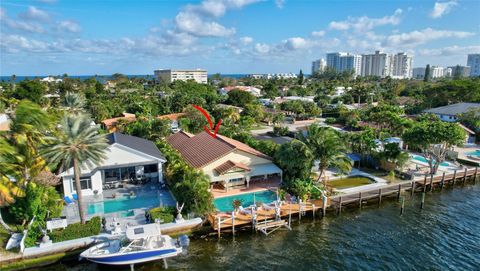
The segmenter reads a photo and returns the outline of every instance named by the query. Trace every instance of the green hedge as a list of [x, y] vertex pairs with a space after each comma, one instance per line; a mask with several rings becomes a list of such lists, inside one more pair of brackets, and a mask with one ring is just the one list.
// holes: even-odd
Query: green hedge
[[58, 242], [76, 239], [91, 236], [97, 235], [100, 233], [101, 229], [102, 222], [101, 217], [93, 217], [93, 218], [86, 223], [87, 224], [76, 223], [68, 225], [65, 229], [59, 230], [55, 230], [48, 234], [53, 242]]
[[160, 219], [162, 223], [169, 223], [174, 221], [174, 216], [176, 209], [172, 207], [157, 207], [149, 210], [148, 213], [150, 219], [153, 223], [156, 219]]

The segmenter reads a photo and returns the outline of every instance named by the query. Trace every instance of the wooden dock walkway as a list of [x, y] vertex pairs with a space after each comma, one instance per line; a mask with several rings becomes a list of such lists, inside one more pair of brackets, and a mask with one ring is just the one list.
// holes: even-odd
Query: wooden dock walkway
[[[292, 216], [298, 216], [299, 220], [308, 213], [312, 213], [313, 217], [320, 209], [323, 217], [328, 209], [336, 210], [339, 215], [344, 206], [357, 204], [360, 208], [368, 201], [376, 200], [380, 204], [383, 198], [395, 196], [399, 199], [408, 190], [412, 196], [416, 192], [420, 192], [424, 193], [432, 190], [437, 187], [443, 188], [446, 185], [454, 185], [457, 183], [464, 183], [468, 180], [472, 180], [476, 182], [479, 172], [477, 167], [456, 170], [452, 173], [444, 173], [440, 175], [433, 176], [428, 174], [414, 179], [400, 182], [362, 191], [336, 195], [328, 197], [325, 205], [322, 199], [318, 200], [312, 200], [301, 204], [289, 202], [283, 204], [277, 209], [273, 206], [269, 209], [260, 208], [255, 211], [251, 208], [247, 209], [242, 212], [233, 213], [224, 213], [210, 214], [207, 218], [213, 230], [218, 232], [219, 238], [222, 231], [235, 233], [235, 229], [247, 227], [256, 229], [257, 224], [264, 233], [270, 228], [275, 228], [279, 225], [289, 225]], [[290, 219], [288, 223], [283, 219], [287, 217]], [[263, 222], [265, 227], [261, 228]], [[422, 197], [422, 207], [424, 198]]]

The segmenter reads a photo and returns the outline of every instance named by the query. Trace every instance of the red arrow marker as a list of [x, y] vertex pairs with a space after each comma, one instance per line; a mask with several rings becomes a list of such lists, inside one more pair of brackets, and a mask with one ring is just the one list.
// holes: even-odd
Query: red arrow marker
[[[213, 124], [209, 115], [204, 109], [196, 105], [193, 105], [193, 107], [201, 112], [207, 119], [209, 123], [210, 129], [207, 128], [209, 127], [204, 126], [204, 129], [208, 134], [214, 138], [216, 138], [218, 131], [222, 121], [221, 119], [219, 120], [214, 129]], [[213, 134], [212, 132], [211, 130], [213, 130]]]

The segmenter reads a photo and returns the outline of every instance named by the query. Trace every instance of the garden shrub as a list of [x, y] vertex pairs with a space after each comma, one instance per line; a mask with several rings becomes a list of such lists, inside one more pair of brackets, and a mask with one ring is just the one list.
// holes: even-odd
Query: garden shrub
[[151, 222], [154, 222], [157, 218], [158, 220], [159, 218], [162, 223], [169, 223], [174, 221], [174, 217], [176, 210], [174, 207], [164, 206], [160, 206], [162, 207], [156, 207], [149, 210], [147, 214], [150, 219]]
[[53, 242], [59, 242], [64, 241], [81, 238], [91, 236], [98, 235], [101, 230], [102, 222], [101, 217], [94, 217], [85, 224], [77, 223], [68, 225], [65, 229], [57, 230], [52, 231], [49, 235]]

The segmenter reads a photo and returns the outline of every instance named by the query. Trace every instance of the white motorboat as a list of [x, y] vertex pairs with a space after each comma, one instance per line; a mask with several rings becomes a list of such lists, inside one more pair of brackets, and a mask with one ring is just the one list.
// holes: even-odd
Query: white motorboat
[[133, 271], [133, 264], [152, 261], [162, 259], [164, 260], [165, 267], [167, 267], [166, 259], [172, 257], [176, 256], [186, 251], [190, 241], [186, 235], [182, 235], [178, 238], [174, 239], [167, 235], [161, 235], [160, 227], [158, 223], [153, 223], [139, 226], [128, 227], [126, 231], [126, 240], [112, 240], [98, 244], [81, 253], [80, 257], [96, 263], [111, 265], [130, 265]]

